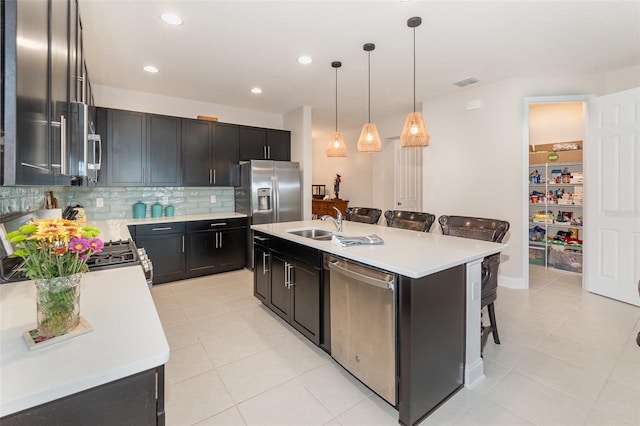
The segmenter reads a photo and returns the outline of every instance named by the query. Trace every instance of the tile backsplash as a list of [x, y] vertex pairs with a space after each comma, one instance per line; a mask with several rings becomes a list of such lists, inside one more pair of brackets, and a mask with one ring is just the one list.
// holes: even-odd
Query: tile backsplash
[[[139, 201], [147, 204], [147, 216], [150, 216], [151, 205], [157, 202], [162, 202], [162, 197], [168, 197], [168, 204], [174, 206], [176, 216], [190, 214], [234, 212], [234, 187], [101, 187], [0, 187], [0, 216], [15, 212], [36, 210], [44, 207], [46, 193], [52, 190], [61, 208], [71, 205], [79, 204], [84, 207], [88, 218], [92, 220], [133, 218], [133, 204]], [[102, 198], [103, 206], [97, 207], [97, 198]], [[215, 203], [210, 202], [215, 195]]]

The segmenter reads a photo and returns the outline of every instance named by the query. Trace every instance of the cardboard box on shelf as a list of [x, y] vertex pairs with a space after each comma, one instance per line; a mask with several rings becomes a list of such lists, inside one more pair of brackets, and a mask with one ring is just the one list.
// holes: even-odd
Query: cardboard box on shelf
[[[551, 164], [556, 163], [581, 162], [583, 161], [583, 150], [582, 152], [583, 141], [572, 141], [571, 144], [575, 144], [580, 148], [575, 150], [561, 151], [553, 151], [553, 145], [557, 145], [557, 143], [544, 144], [538, 145], [530, 145], [529, 150], [529, 164], [543, 164], [547, 163]], [[553, 161], [549, 160], [549, 154], [557, 155], [557, 160]]]

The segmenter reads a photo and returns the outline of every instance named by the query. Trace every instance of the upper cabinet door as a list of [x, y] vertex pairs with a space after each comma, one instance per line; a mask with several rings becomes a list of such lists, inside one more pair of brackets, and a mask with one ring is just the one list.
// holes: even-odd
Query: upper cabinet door
[[290, 161], [291, 157], [290, 151], [291, 141], [291, 136], [290, 131], [271, 129], [267, 129], [266, 137], [267, 151], [269, 159], [280, 161]]
[[266, 129], [243, 126], [239, 126], [240, 161], [256, 159], [267, 159], [266, 148]]
[[66, 0], [51, 0], [50, 5], [50, 43], [49, 47], [50, 53], [50, 115], [51, 135], [52, 165], [55, 176], [69, 174], [66, 156], [66, 147], [68, 143], [69, 95], [69, 10], [70, 1]]
[[204, 186], [213, 184], [213, 172], [211, 168], [211, 142], [215, 128], [207, 121], [188, 119], [182, 119], [183, 168], [183, 181], [186, 186]]
[[146, 117], [145, 113], [110, 109], [107, 115], [108, 126], [107, 131], [108, 172], [107, 181], [109, 186], [141, 186], [145, 185], [146, 165]]
[[[31, 49], [23, 43], [18, 44], [15, 40], [9, 40], [11, 34], [7, 33], [6, 45], [15, 47], [15, 56], [9, 56], [10, 50], [6, 49], [5, 68], [7, 79], [15, 78], [12, 87], [9, 79], [5, 87], [6, 105], [6, 143], [15, 145], [15, 158], [6, 157], [13, 152], [9, 146], [5, 147], [5, 160], [11, 164], [11, 169], [5, 168], [5, 184], [48, 184], [52, 178], [51, 157], [49, 142], [50, 129], [47, 105], [48, 97], [47, 75], [48, 71], [48, 49]], [[7, 24], [13, 14], [17, 40], [28, 40], [31, 46], [48, 46], [48, 2], [44, 0], [6, 3], [5, 8]], [[15, 114], [15, 134], [11, 134], [10, 124], [11, 112], [9, 102], [11, 94], [15, 94], [16, 109]]]
[[164, 116], [158, 115], [147, 115], [147, 162], [146, 184], [154, 186], [180, 186], [182, 181], [181, 172], [182, 151], [181, 124], [181, 119], [177, 117]]
[[239, 176], [237, 176], [238, 170], [236, 166], [239, 161], [239, 126], [231, 124], [221, 123], [215, 123], [215, 137], [213, 145], [213, 167], [214, 175], [213, 184], [220, 186], [232, 186], [237, 185]]

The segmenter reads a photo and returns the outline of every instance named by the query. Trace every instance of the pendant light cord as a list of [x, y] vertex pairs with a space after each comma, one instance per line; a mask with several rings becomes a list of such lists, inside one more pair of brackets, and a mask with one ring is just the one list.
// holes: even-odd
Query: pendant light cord
[[415, 30], [415, 26], [413, 29], [413, 111], [415, 114], [416, 110], [416, 53]]
[[371, 106], [370, 108], [371, 101], [370, 103], [371, 96], [370, 92], [371, 90], [371, 86], [370, 65], [370, 56], [371, 52], [369, 50], [368, 53], [368, 123], [371, 123]]
[[336, 92], [335, 101], [335, 129], [336, 133], [338, 128], [337, 124], [338, 116], [338, 110], [337, 112], [338, 106], [338, 78], [337, 76], [338, 70], [337, 66], [335, 69], [336, 73], [335, 80], [335, 94]]

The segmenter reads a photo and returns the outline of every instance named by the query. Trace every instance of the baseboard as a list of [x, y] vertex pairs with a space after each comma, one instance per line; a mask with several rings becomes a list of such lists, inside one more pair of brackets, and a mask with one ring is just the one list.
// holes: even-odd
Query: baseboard
[[523, 277], [514, 277], [506, 276], [499, 274], [498, 277], [498, 286], [507, 288], [516, 289], [528, 289], [528, 284]]

